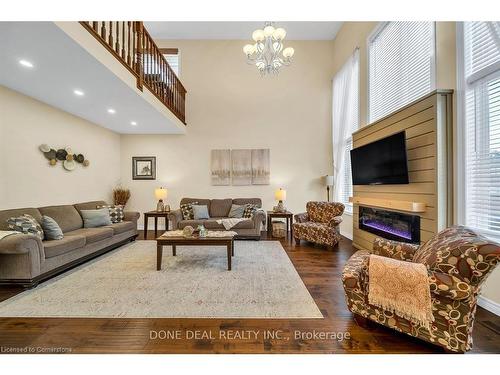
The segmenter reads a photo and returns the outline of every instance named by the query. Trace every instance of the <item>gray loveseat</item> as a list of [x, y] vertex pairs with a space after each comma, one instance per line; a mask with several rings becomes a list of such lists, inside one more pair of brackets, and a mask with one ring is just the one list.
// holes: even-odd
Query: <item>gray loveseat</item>
[[[260, 198], [214, 199], [183, 198], [180, 203], [180, 206], [187, 203], [198, 202], [199, 205], [207, 205], [210, 218], [201, 220], [184, 220], [180, 210], [171, 211], [169, 215], [169, 220], [172, 225], [172, 229], [182, 229], [186, 226], [191, 226], [196, 229], [198, 225], [203, 224], [209, 230], [225, 230], [224, 225], [216, 223], [218, 219], [227, 218], [229, 214], [232, 204], [238, 205], [253, 204], [260, 208], [262, 207], [262, 202]], [[252, 218], [240, 222], [230, 230], [237, 232], [238, 236], [235, 238], [244, 239], [260, 239], [262, 229], [266, 220], [266, 216], [265, 212], [257, 211]]]
[[27, 208], [13, 209], [0, 211], [0, 230], [9, 230], [6, 219], [28, 213], [40, 222], [43, 215], [52, 217], [62, 229], [64, 236], [62, 240], [42, 241], [32, 234], [13, 234], [0, 240], [0, 284], [19, 284], [30, 287], [36, 286], [38, 282], [103, 253], [135, 239], [137, 235], [137, 221], [140, 213], [130, 212], [125, 212], [125, 217], [123, 222], [96, 228], [83, 228], [83, 221], [79, 210], [94, 209], [99, 205], [107, 205], [102, 200], [71, 205], [52, 206], [37, 208]]

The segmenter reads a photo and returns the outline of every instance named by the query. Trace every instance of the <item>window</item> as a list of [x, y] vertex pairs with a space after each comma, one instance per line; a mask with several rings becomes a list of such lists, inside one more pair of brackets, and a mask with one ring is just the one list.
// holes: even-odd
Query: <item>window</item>
[[435, 89], [435, 26], [434, 22], [387, 22], [378, 27], [368, 41], [369, 57], [369, 122], [375, 121], [408, 104]]
[[493, 237], [500, 238], [500, 22], [464, 22], [463, 27], [463, 68], [460, 73], [462, 82], [458, 85], [463, 87], [463, 133], [465, 152], [465, 224]]
[[179, 56], [179, 52], [177, 48], [163, 48], [165, 49], [160, 49], [160, 50], [168, 63], [177, 76], [178, 78], [180, 75], [180, 67]]
[[334, 175], [334, 201], [342, 202], [346, 207], [346, 212], [352, 213], [352, 205], [349, 201], [349, 197], [352, 196], [352, 181], [350, 159], [350, 151], [352, 148], [352, 133], [358, 129], [359, 121], [359, 51], [357, 48], [354, 53], [336, 74], [333, 79], [333, 119], [332, 123], [333, 145]]

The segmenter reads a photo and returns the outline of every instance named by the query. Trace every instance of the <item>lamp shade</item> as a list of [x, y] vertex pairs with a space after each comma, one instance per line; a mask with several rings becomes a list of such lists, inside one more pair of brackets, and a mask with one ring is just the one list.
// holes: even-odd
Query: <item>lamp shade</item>
[[162, 187], [155, 189], [155, 195], [156, 199], [161, 200], [166, 199], [167, 195], [167, 189], [166, 189]]
[[333, 186], [334, 184], [334, 177], [331, 175], [327, 175], [324, 177], [325, 185], [328, 186]]
[[280, 188], [280, 189], [275, 192], [275, 199], [279, 201], [283, 201], [286, 200], [286, 190], [284, 190]]

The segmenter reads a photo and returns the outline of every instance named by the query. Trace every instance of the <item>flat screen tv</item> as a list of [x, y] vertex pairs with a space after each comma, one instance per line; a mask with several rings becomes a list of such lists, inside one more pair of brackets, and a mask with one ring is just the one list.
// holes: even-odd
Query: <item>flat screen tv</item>
[[399, 184], [409, 184], [405, 136], [405, 131], [390, 136], [357, 148], [350, 150], [353, 185]]

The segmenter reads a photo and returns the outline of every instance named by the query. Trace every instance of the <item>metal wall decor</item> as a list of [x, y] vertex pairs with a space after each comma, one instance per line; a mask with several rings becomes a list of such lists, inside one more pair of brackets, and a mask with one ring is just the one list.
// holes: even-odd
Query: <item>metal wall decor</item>
[[39, 145], [39, 150], [44, 154], [45, 158], [49, 160], [49, 166], [55, 166], [59, 161], [62, 162], [63, 168], [66, 170], [71, 171], [75, 169], [77, 164], [80, 164], [87, 168], [90, 164], [89, 160], [85, 159], [84, 155], [80, 153], [74, 153], [70, 147], [62, 148], [57, 150], [50, 147], [46, 144]]

